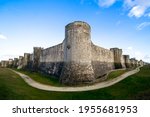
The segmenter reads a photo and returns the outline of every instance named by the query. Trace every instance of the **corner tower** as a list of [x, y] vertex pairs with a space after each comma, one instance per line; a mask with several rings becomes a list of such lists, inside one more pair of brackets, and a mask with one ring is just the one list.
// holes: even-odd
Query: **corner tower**
[[87, 23], [80, 21], [75, 21], [75, 22], [69, 24], [65, 27], [65, 31], [64, 50], [64, 65], [60, 78], [61, 82], [65, 84], [72, 84], [89, 83], [94, 81], [94, 72], [91, 63], [91, 37], [90, 32], [91, 34], [91, 29], [89, 25]]

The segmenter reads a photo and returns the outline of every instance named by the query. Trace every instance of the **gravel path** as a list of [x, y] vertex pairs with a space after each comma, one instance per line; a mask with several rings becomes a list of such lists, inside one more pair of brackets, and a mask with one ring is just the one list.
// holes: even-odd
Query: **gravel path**
[[22, 73], [15, 71], [11, 69], [11, 71], [15, 72], [16, 73], [21, 76], [26, 83], [31, 86], [38, 89], [49, 91], [65, 92], [74, 92], [87, 91], [99, 89], [111, 86], [117, 83], [131, 75], [132, 75], [140, 71], [140, 67], [138, 68], [137, 68], [134, 70], [127, 72], [120, 76], [114, 79], [98, 83], [97, 83], [93, 85], [86, 86], [80, 87], [59, 87], [53, 86], [42, 84], [33, 80], [28, 76]]

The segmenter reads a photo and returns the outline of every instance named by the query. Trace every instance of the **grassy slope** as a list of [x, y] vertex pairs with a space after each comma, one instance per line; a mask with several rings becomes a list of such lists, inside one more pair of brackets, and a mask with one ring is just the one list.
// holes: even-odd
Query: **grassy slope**
[[116, 70], [118, 71], [113, 71], [110, 73], [109, 74], [107, 78], [107, 80], [115, 78], [123, 74], [128, 71], [130, 70]]
[[6, 69], [1, 69], [0, 67], [0, 99], [150, 99], [150, 67], [148, 66], [143, 67], [140, 72], [136, 74], [131, 76], [124, 80], [110, 87], [102, 89], [95, 90], [93, 91], [79, 92], [73, 93], [68, 92], [61, 93], [63, 92], [49, 92], [36, 89], [29, 86], [17, 75], [10, 71]]
[[[34, 80], [43, 84], [56, 86], [60, 87], [61, 86], [66, 86], [61, 84], [60, 84], [57, 78], [56, 78], [52, 76], [46, 75], [40, 73], [24, 70], [13, 69], [27, 75], [33, 79]], [[118, 70], [116, 71], [112, 71], [108, 76], [107, 80], [109, 80], [117, 77], [123, 74], [128, 71], [130, 70]]]
[[21, 70], [13, 69], [20, 72], [29, 76], [34, 80], [43, 84], [51, 85], [56, 86], [63, 86], [63, 85], [59, 83], [58, 79], [53, 76], [50, 76], [35, 72], [23, 70]]

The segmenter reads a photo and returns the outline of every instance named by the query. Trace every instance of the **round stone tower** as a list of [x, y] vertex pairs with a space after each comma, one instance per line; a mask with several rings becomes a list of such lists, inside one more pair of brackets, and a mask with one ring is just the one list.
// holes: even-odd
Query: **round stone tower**
[[64, 50], [64, 66], [61, 74], [60, 79], [62, 83], [67, 84], [73, 85], [82, 83], [90, 83], [94, 81], [94, 72], [91, 63], [91, 37], [90, 32], [91, 34], [91, 29], [89, 25], [87, 23], [80, 21], [75, 21], [75, 22], [69, 24], [65, 27], [65, 31]]

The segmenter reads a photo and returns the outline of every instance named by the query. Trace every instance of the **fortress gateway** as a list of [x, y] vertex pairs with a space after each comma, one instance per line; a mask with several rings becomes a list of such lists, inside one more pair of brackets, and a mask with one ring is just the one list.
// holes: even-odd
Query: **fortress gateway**
[[113, 69], [124, 68], [134, 67], [140, 65], [144, 64], [143, 63], [142, 61], [138, 61], [134, 59], [129, 60], [129, 55], [122, 55], [122, 50], [117, 48], [111, 48], [110, 50], [99, 47], [93, 44], [91, 40], [91, 29], [89, 25], [87, 23], [79, 21], [75, 21], [75, 22], [68, 24], [65, 28], [65, 38], [62, 43], [59, 44], [55, 46], [45, 49], [44, 49], [40, 47], [34, 47], [33, 53], [31, 54], [25, 53], [23, 58], [20, 56], [18, 61], [14, 58], [13, 65], [13, 66], [17, 66], [19, 68], [26, 68], [26, 69], [42, 71], [42, 72], [53, 75], [58, 77], [61, 83], [68, 84], [78, 84], [89, 83], [93, 83], [97, 80], [101, 80], [105, 78], [106, 74], [111, 70]]

